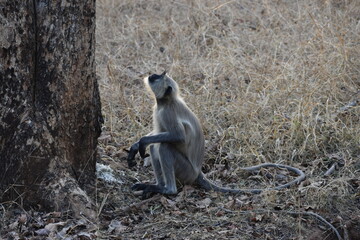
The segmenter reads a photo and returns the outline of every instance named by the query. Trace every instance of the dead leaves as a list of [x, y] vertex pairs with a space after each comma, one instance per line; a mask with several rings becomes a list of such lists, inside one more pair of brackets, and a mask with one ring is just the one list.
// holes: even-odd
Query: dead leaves
[[109, 225], [107, 232], [110, 234], [117, 234], [117, 235], [123, 232], [128, 228], [122, 224], [121, 221], [117, 220], [112, 220], [110, 224]]
[[195, 203], [197, 207], [201, 209], [208, 208], [212, 202], [213, 201], [209, 198], [204, 198], [206, 199], [200, 200]]
[[4, 231], [6, 232], [5, 237], [8, 239], [26, 239], [35, 237], [39, 237], [39, 239], [72, 239], [91, 240], [97, 238], [96, 233], [96, 225], [90, 223], [84, 219], [68, 219], [68, 216], [64, 215], [60, 212], [52, 212], [47, 214], [43, 214], [39, 212], [29, 211], [31, 212], [22, 213], [18, 218], [13, 218], [13, 222], [4, 227]]

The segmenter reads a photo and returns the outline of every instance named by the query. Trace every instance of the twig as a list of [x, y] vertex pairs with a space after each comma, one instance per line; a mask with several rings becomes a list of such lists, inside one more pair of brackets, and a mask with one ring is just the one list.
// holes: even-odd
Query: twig
[[142, 202], [132, 204], [129, 206], [123, 208], [120, 210], [124, 213], [131, 212], [129, 211], [135, 210], [140, 208], [144, 205], [150, 202], [159, 200], [161, 197], [162, 196], [158, 194], [148, 199], [141, 201]]
[[219, 5], [219, 6], [214, 7], [212, 10], [213, 11], [214, 11], [230, 3], [234, 2], [234, 0], [230, 0], [230, 1], [224, 3]]
[[353, 101], [348, 103], [348, 104], [344, 106], [339, 109], [340, 112], [344, 112], [351, 108], [356, 106], [360, 104], [360, 99], [357, 99]]
[[333, 173], [336, 169], [338, 165], [339, 164], [336, 163], [332, 164], [332, 165], [324, 174], [324, 176], [328, 176]]
[[315, 217], [330, 227], [336, 235], [339, 240], [342, 240], [342, 238], [336, 228], [329, 222], [321, 216], [313, 212], [304, 212], [288, 211], [281, 211], [279, 212], [283, 212], [294, 215], [310, 215]]
[[98, 211], [97, 217], [99, 217], [107, 200], [110, 193], [107, 193], [103, 200], [102, 201], [102, 202]]

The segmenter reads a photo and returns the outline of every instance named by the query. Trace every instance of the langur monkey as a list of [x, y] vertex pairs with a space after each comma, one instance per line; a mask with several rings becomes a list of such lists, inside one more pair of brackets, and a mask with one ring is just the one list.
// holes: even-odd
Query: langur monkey
[[[179, 94], [179, 88], [176, 82], [164, 72], [160, 75], [154, 74], [144, 79], [145, 84], [152, 93], [156, 101], [153, 112], [153, 131], [131, 146], [128, 156], [128, 164], [130, 168], [137, 164], [134, 161], [135, 155], [139, 152], [142, 158], [146, 157], [145, 150], [150, 144], [150, 155], [156, 180], [156, 184], [152, 184], [138, 183], [132, 186], [132, 190], [142, 190], [144, 194], [148, 193], [177, 194], [176, 179], [184, 184], [191, 184], [196, 183], [206, 190], [212, 190], [221, 192], [236, 193], [260, 193], [264, 189], [234, 189], [221, 187], [216, 185], [206, 178], [201, 169], [204, 157], [204, 137], [201, 125], [198, 118], [189, 108]], [[267, 167], [284, 168], [295, 173], [299, 176], [292, 181], [283, 185], [267, 189], [280, 189], [288, 187], [305, 179], [304, 173], [300, 170], [291, 166], [268, 163], [242, 169], [244, 170], [255, 171], [263, 167]]]

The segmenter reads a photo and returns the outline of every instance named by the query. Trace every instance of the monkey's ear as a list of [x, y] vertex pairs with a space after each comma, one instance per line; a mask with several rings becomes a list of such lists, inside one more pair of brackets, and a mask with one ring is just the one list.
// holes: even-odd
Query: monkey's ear
[[162, 77], [166, 75], [166, 69], [161, 75]]

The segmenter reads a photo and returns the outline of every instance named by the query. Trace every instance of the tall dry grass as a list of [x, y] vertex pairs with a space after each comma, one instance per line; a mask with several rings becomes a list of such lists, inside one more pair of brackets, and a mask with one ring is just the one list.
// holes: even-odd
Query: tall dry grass
[[[309, 177], [302, 189], [303, 204], [322, 206], [336, 199], [340, 201], [354, 197], [354, 187], [349, 183], [360, 176], [360, 123], [359, 119], [360, 79], [360, 1], [352, 0], [285, 1], [247, 0], [235, 1], [169, 0], [98, 0], [97, 5], [97, 65], [105, 123], [104, 130], [111, 133], [119, 149], [127, 147], [151, 129], [152, 100], [144, 90], [142, 78], [149, 73], [159, 73], [165, 69], [179, 83], [184, 99], [201, 120], [205, 134], [207, 148], [205, 169], [224, 164], [235, 177], [238, 168], [264, 162], [291, 164], [304, 170]], [[341, 167], [326, 179], [322, 175], [337, 160]], [[352, 102], [354, 107], [345, 107]]]

